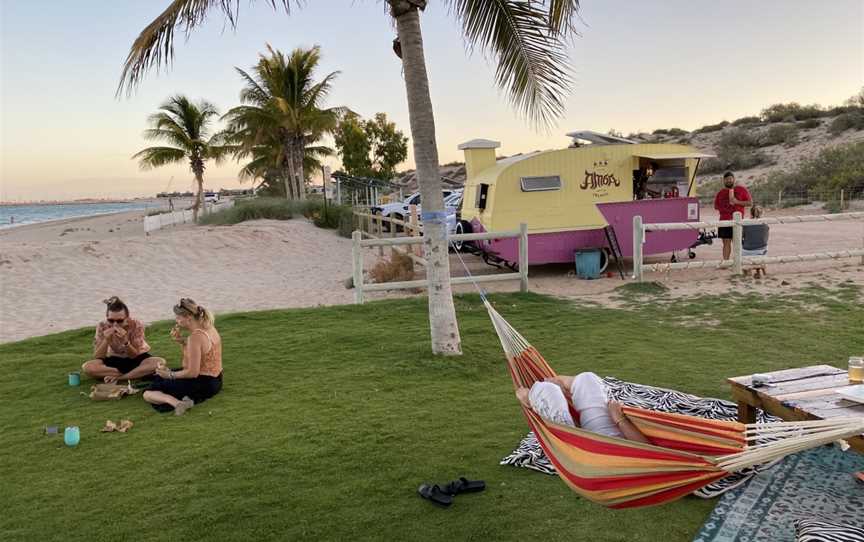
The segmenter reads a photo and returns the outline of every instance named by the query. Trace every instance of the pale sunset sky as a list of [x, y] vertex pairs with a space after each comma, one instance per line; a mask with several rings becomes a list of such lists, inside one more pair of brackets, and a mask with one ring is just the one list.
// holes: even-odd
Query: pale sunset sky
[[[167, 96], [177, 93], [210, 100], [223, 112], [237, 104], [241, 82], [233, 67], [250, 68], [267, 42], [286, 52], [298, 46], [321, 45], [323, 56], [321, 72], [341, 71], [328, 105], [345, 105], [365, 116], [384, 111], [407, 135], [409, 128], [401, 65], [390, 49], [394, 31], [383, 3], [375, 0], [309, 0], [306, 7], [287, 16], [260, 0], [251, 6], [242, 0], [238, 29], [232, 32], [215, 11], [209, 22], [195, 31], [188, 42], [178, 39], [175, 62], [167, 72], [149, 74], [132, 97], [114, 98], [124, 58], [137, 35], [170, 1], [96, 0], [65, 2], [42, 0], [0, 0], [0, 201], [140, 196], [191, 188], [191, 175], [186, 166], [142, 172], [130, 156], [149, 144], [140, 137], [147, 118]], [[535, 131], [519, 117], [493, 82], [493, 65], [479, 53], [467, 54], [457, 26], [441, 1], [431, 0], [422, 21], [441, 163], [462, 159], [456, 144], [477, 137], [499, 140], [501, 155], [567, 146], [566, 132], [577, 129], [630, 132], [676, 127], [688, 129], [758, 113], [765, 106], [780, 102], [839, 104], [864, 86], [864, 0], [720, 0], [583, 0], [581, 34], [570, 50], [576, 83], [568, 100], [566, 116], [548, 133]], [[235, 162], [205, 172], [205, 185], [212, 189], [238, 187]]]

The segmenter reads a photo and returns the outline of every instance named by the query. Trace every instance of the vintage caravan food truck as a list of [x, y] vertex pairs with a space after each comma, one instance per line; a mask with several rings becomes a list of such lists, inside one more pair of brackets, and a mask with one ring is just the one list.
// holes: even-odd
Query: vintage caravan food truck
[[[528, 257], [530, 265], [573, 261], [576, 250], [596, 248], [606, 250], [609, 245], [605, 228], [611, 225], [623, 257], [632, 257], [633, 216], [642, 215], [644, 223], [699, 221], [699, 203], [695, 197], [695, 176], [700, 160], [714, 155], [701, 153], [689, 146], [677, 144], [644, 144], [592, 132], [584, 131], [566, 134], [574, 139], [569, 148], [534, 152], [497, 160], [495, 149], [501, 145], [494, 141], [477, 139], [458, 145], [465, 155], [466, 181], [457, 233], [517, 230], [520, 223], [527, 223], [529, 235]], [[648, 232], [643, 249], [644, 255], [690, 250], [699, 235], [696, 231]], [[484, 241], [477, 246], [490, 260], [510, 264], [518, 261], [518, 239]]]

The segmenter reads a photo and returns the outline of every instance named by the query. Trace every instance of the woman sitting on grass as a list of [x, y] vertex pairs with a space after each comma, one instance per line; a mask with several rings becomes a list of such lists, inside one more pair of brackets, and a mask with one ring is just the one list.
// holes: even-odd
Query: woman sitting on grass
[[531, 388], [520, 388], [516, 390], [516, 396], [525, 407], [532, 409], [545, 420], [562, 425], [577, 427], [568, 409], [568, 401], [566, 396], [570, 396], [573, 407], [579, 414], [579, 425], [582, 429], [603, 435], [642, 442], [650, 442], [645, 435], [629, 421], [623, 413], [620, 403], [613, 401], [608, 401], [605, 384], [595, 373], [584, 372], [574, 376], [559, 376], [534, 383]]
[[[222, 389], [222, 344], [220, 335], [214, 326], [215, 319], [211, 312], [200, 306], [190, 299], [184, 298], [173, 308], [176, 324], [171, 333], [172, 338], [182, 346], [182, 369], [170, 370], [161, 364], [156, 371], [156, 377], [150, 388], [142, 395], [157, 411], [164, 412], [174, 410], [176, 415], [182, 415], [192, 406], [216, 395]], [[181, 329], [189, 331], [188, 338], [182, 336]]]

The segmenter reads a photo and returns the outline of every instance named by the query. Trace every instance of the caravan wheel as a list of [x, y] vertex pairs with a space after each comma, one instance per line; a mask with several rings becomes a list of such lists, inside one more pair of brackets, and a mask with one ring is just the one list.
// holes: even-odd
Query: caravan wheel
[[[470, 222], [459, 220], [455, 227], [455, 234], [459, 235], [460, 234], [472, 233], [473, 229]], [[469, 248], [472, 242], [468, 241], [463, 241], [459, 240], [452, 243], [454, 247], [457, 252], [462, 252], [464, 248]]]

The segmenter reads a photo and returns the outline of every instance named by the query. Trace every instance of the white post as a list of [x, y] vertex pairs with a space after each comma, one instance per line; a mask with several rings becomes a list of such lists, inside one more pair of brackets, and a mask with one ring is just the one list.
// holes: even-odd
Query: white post
[[638, 282], [643, 282], [643, 253], [644, 231], [642, 219], [640, 215], [633, 216], [633, 278]]
[[520, 275], [520, 292], [528, 292], [528, 228], [526, 223], [520, 223], [519, 252], [519, 258], [518, 267]]
[[[383, 217], [380, 213], [375, 215], [377, 224], [377, 235], [378, 239], [383, 238]], [[379, 257], [383, 257], [384, 253], [384, 249], [383, 245], [379, 245], [378, 249]]]
[[842, 211], [844, 208], [844, 195], [845, 197], [844, 189], [841, 189], [840, 192], [840, 210]]
[[733, 237], [732, 241], [733, 257], [733, 273], [741, 276], [742, 272], [743, 250], [742, 245], [743, 236], [742, 215], [739, 211], [733, 214]]
[[337, 204], [341, 205], [342, 204], [341, 195], [341, 182], [338, 178], [336, 181], [336, 196]]
[[362, 233], [356, 230], [352, 233], [353, 247], [352, 245], [353, 265], [354, 299], [356, 304], [362, 304], [364, 300], [363, 297], [363, 262], [362, 247], [359, 245], [362, 238]]
[[782, 208], [782, 190], [778, 190], [777, 209]]

